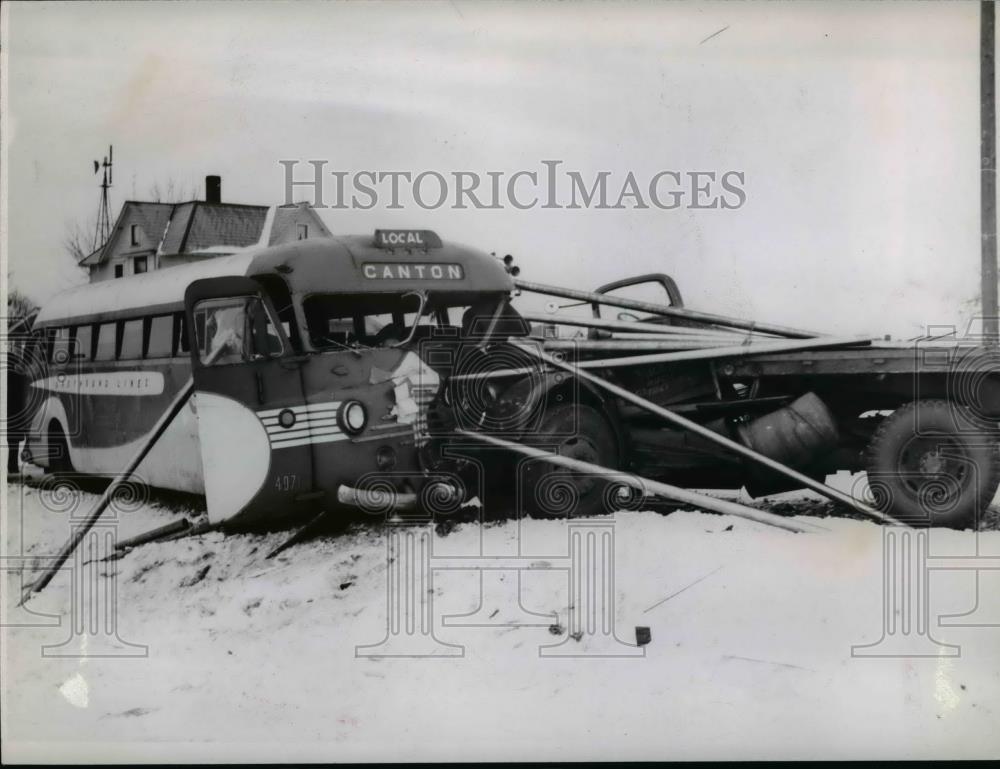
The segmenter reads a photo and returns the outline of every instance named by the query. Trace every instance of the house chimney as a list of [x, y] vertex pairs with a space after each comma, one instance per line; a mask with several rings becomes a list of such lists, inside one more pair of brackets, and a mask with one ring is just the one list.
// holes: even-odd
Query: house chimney
[[206, 194], [205, 199], [207, 203], [221, 203], [221, 177], [217, 175], [207, 175], [205, 179]]

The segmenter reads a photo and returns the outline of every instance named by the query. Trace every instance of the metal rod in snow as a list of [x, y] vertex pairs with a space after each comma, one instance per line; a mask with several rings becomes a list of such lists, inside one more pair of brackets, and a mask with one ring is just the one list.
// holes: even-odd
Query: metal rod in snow
[[[821, 337], [812, 339], [782, 340], [724, 347], [698, 349], [582, 361], [573, 365], [580, 369], [624, 367], [638, 365], [672, 363], [763, 355], [770, 353], [787, 352], [865, 344], [870, 344], [870, 337]], [[456, 374], [450, 378], [455, 381], [524, 375], [538, 372], [535, 367], [520, 367], [469, 374]], [[519, 347], [525, 347], [514, 338], [509, 341]]]
[[722, 514], [737, 516], [797, 533], [809, 533], [825, 528], [810, 522], [793, 522], [786, 518], [737, 503], [712, 497], [668, 484], [613, 470], [602, 466], [480, 433], [458, 430], [458, 434], [471, 438], [533, 458], [543, 460], [562, 467], [591, 475], [611, 478], [614, 482], [629, 486], [640, 491]]
[[690, 309], [617, 297], [591, 292], [554, 286], [515, 279], [514, 284], [519, 290], [593, 303], [688, 319], [727, 327], [738, 328], [793, 338], [809, 338], [823, 335], [815, 332], [697, 311]]
[[522, 318], [531, 322], [589, 328], [611, 331], [634, 332], [642, 332], [660, 334], [672, 334], [714, 336], [726, 339], [741, 338], [747, 334], [733, 330], [727, 330], [696, 326], [673, 326], [648, 322], [634, 321], [608, 320], [596, 318], [575, 318], [559, 315], [550, 315], [519, 312]]
[[21, 604], [43, 589], [72, 554], [109, 505], [120, 485], [127, 481], [146, 457], [151, 449], [186, 403], [194, 391], [193, 379], [189, 378], [152, 429], [140, 448], [128, 463], [123, 471], [114, 478], [82, 525], [75, 528], [71, 536], [55, 558], [39, 578], [24, 588]]
[[854, 498], [777, 461], [713, 431], [668, 409], [662, 407], [600, 377], [594, 376], [584, 371], [577, 365], [558, 360], [530, 346], [514, 343], [518, 347], [552, 366], [562, 369], [678, 426], [684, 428], [774, 471], [786, 476], [832, 500], [847, 505], [864, 514], [881, 522], [894, 525], [902, 525], [898, 520], [860, 502]]

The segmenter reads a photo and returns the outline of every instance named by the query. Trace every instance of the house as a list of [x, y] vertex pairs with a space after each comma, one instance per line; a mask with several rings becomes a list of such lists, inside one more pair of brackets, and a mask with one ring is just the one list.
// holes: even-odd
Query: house
[[174, 265], [234, 253], [249, 246], [266, 246], [317, 237], [330, 237], [330, 233], [313, 208], [307, 202], [285, 207], [221, 203], [221, 178], [209, 175], [206, 179], [206, 200], [177, 203], [165, 203], [141, 201], [126, 201], [105, 244], [78, 263], [89, 270], [90, 282], [96, 282], [166, 268]]

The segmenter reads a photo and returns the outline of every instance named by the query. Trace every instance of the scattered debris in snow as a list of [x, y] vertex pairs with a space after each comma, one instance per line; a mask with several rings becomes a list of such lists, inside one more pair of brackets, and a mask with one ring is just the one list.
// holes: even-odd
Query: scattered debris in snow
[[[614, 619], [620, 639], [634, 645], [648, 627], [645, 658], [542, 658], [539, 648], [562, 643], [586, 651], [588, 638], [570, 642], [568, 573], [557, 568], [568, 544], [566, 520], [506, 521], [483, 527], [465, 523], [431, 539], [436, 556], [462, 556], [513, 543], [531, 566], [516, 589], [481, 595], [475, 571], [443, 568], [432, 573], [434, 636], [461, 649], [454, 659], [365, 659], [354, 650], [386, 637], [388, 556], [383, 529], [363, 528], [298, 544], [289, 558], [263, 558], [287, 533], [225, 535], [215, 532], [137, 547], [114, 563], [118, 571], [116, 633], [147, 655], [127, 659], [42, 656], [41, 647], [65, 642], [61, 653], [80, 653], [98, 641], [69, 633], [70, 575], [63, 573], [28, 605], [32, 615], [7, 610], [7, 623], [34, 622], [32, 627], [4, 627], [2, 644], [5, 703], [2, 716], [7, 761], [26, 756], [39, 741], [111, 745], [149, 761], [177, 756], [171, 743], [252, 742], [257, 760], [548, 759], [837, 758], [995, 757], [1000, 750], [1000, 629], [937, 625], [940, 615], [967, 612], [975, 605], [975, 572], [932, 572], [930, 597], [931, 633], [939, 643], [960, 645], [962, 656], [868, 659], [852, 657], [851, 646], [877, 642], [882, 634], [882, 528], [866, 521], [827, 517], [828, 532], [804, 535], [687, 510], [665, 516], [645, 511], [615, 516]], [[5, 533], [8, 551], [36, 557], [53, 552], [69, 533], [66, 514], [49, 511], [27, 487], [9, 486]], [[1000, 532], [933, 531], [932, 544], [943, 553], [1000, 553]], [[176, 517], [176, 510], [148, 505], [119, 519], [117, 536], [132, 536]], [[487, 620], [477, 627], [455, 627], [442, 619], [478, 613]], [[526, 612], [537, 618], [533, 626], [486, 626]], [[18, 571], [6, 572], [7, 597], [21, 587]], [[991, 591], [982, 600], [1000, 601], [1000, 591]], [[291, 755], [281, 740], [300, 746]]]

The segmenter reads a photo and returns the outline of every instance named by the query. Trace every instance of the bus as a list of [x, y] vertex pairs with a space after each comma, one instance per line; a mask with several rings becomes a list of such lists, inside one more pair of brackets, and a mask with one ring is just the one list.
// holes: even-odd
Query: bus
[[51, 471], [110, 477], [121, 471], [192, 376], [196, 391], [136, 470], [136, 479], [151, 486], [205, 495], [210, 522], [258, 523], [336, 504], [402, 508], [418, 505], [421, 494], [460, 503], [462, 484], [436, 473], [427, 449], [427, 413], [462, 348], [485, 356], [479, 319], [494, 331], [528, 333], [509, 305], [514, 279], [501, 261], [481, 251], [446, 242], [428, 230], [380, 230], [372, 235], [308, 240], [242, 252], [72, 289], [53, 298], [36, 318], [46, 365], [32, 383], [36, 404], [23, 459]]

